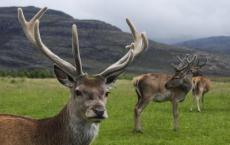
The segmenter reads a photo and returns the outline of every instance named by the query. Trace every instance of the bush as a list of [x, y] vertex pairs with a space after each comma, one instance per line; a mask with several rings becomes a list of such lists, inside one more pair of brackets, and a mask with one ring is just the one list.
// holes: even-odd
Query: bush
[[20, 77], [35, 78], [51, 78], [53, 77], [53, 73], [51, 71], [47, 70], [28, 70], [30, 71], [26, 70], [12, 70], [8, 71], [9, 70], [5, 71], [0, 71], [0, 76], [3, 77]]
[[133, 74], [128, 74], [126, 73], [121, 75], [120, 74], [119, 79], [132, 80], [135, 75]]

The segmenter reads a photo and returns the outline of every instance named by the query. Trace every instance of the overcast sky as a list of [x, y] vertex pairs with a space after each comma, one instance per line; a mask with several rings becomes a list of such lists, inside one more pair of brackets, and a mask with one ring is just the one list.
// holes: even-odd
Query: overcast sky
[[47, 6], [51, 9], [61, 10], [69, 14], [78, 19], [97, 19], [102, 20], [117, 26], [125, 31], [129, 31], [124, 18], [129, 16], [139, 30], [145, 30], [150, 38], [162, 42], [173, 42], [190, 39], [204, 37], [222, 35], [230, 35], [230, 0], [38, 0], [0, 0], [0, 6], [27, 6], [31, 5], [39, 7]]

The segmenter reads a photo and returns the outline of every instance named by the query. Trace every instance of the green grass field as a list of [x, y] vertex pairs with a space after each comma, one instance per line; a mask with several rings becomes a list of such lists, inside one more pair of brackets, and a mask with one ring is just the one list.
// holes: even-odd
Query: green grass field
[[[116, 84], [109, 98], [107, 108], [108, 106], [109, 118], [103, 122], [102, 122], [99, 135], [94, 142], [93, 145], [230, 145], [230, 82], [217, 82], [213, 83], [213, 88], [211, 92], [205, 96], [205, 111], [199, 113], [195, 111], [190, 113], [189, 110], [191, 99], [191, 95], [187, 96], [186, 100], [180, 104], [180, 129], [176, 132], [172, 131], [172, 118], [171, 103], [151, 103], [144, 111], [142, 115], [142, 120], [144, 128], [144, 134], [136, 134], [132, 132], [133, 126], [133, 109], [136, 102], [136, 96], [130, 81], [126, 80], [119, 80]], [[32, 117], [35, 118], [40, 118], [52, 116], [58, 112], [64, 105], [67, 101], [68, 97], [68, 90], [63, 87], [54, 79], [24, 79], [20, 78], [16, 79], [8, 78], [0, 78], [0, 113], [14, 114]]]

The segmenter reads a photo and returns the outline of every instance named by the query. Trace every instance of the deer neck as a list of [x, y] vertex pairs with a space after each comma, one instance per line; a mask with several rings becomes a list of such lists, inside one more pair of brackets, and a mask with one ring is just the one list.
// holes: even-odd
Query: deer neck
[[193, 73], [193, 77], [203, 76], [202, 72], [200, 71], [195, 72], [197, 73]]
[[69, 121], [68, 122], [68, 127], [67, 129], [70, 135], [70, 139], [73, 145], [88, 145], [93, 141], [97, 134], [99, 130], [99, 124], [97, 123], [90, 122], [81, 117], [81, 112], [77, 109], [73, 109], [76, 104], [72, 103], [74, 101], [70, 101], [67, 106], [68, 112]]
[[[40, 142], [44, 144], [61, 145], [89, 145], [97, 135], [99, 129], [99, 125], [95, 123], [89, 122], [84, 119], [80, 117], [77, 116], [79, 116], [78, 111], [74, 111], [74, 112], [71, 110], [72, 104], [68, 103], [62, 110], [59, 114], [54, 117], [46, 119], [39, 120], [39, 124], [37, 132], [38, 136], [37, 138]], [[41, 136], [39, 135], [42, 134]]]

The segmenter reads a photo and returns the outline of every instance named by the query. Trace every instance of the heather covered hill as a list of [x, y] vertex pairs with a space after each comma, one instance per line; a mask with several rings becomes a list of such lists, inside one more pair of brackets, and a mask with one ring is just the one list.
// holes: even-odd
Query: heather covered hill
[[[126, 51], [125, 46], [132, 41], [132, 36], [128, 33], [124, 32], [120, 29], [108, 23], [96, 20], [82, 20], [76, 19], [62, 12], [53, 10], [48, 10], [41, 21], [40, 28], [42, 38], [47, 46], [60, 56], [72, 62], [71, 37], [71, 27], [74, 22], [78, 25], [80, 48], [84, 69], [92, 73], [94, 72], [98, 72], [121, 57]], [[51, 69], [52, 63], [46, 58], [35, 48], [30, 44], [24, 35], [17, 19], [17, 7], [5, 7], [0, 9], [0, 70], [19, 70], [23, 69], [27, 70], [40, 69]], [[132, 66], [128, 68], [129, 72], [140, 73], [146, 72], [161, 71], [167, 72], [172, 70], [170, 64], [174, 58], [175, 55], [181, 55], [187, 53], [196, 53], [208, 55], [210, 61], [205, 69], [205, 73], [216, 75], [230, 75], [230, 67], [229, 63], [230, 59], [229, 55], [211, 53], [204, 51], [196, 50], [175, 46], [168, 45], [149, 40], [149, 49], [134, 62]], [[38, 10], [38, 8], [32, 7], [24, 7], [23, 9], [27, 19], [33, 16]], [[126, 24], [125, 20], [121, 20], [121, 23]]]

